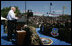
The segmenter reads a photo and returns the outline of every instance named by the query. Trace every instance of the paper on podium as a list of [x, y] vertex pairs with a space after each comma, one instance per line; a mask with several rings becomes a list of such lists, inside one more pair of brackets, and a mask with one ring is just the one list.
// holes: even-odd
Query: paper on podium
[[20, 31], [16, 31], [18, 32], [27, 32], [23, 30], [22, 31], [18, 30]]

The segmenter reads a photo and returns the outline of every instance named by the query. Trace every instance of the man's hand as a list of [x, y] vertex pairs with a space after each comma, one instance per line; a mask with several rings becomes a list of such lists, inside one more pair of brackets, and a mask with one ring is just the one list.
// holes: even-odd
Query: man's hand
[[16, 19], [19, 19], [17, 16]]

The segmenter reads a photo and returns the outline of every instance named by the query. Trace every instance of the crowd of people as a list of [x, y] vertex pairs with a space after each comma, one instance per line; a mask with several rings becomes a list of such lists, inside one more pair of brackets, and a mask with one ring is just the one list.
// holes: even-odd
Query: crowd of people
[[[34, 17], [30, 17], [29, 20], [29, 25], [37, 27], [40, 27], [40, 32], [46, 34], [44, 35], [48, 35], [51, 36], [50, 32], [52, 31], [52, 28], [58, 28], [59, 29], [58, 33], [59, 31], [59, 37], [58, 38], [65, 41], [70, 42], [71, 42], [71, 17], [64, 18], [60, 17], [54, 17], [42, 16], [32, 16]], [[42, 31], [42, 27], [44, 26], [44, 31]]]
[[[53, 17], [41, 16], [32, 16], [34, 17], [30, 17], [29, 20], [29, 24], [34, 25], [36, 25], [36, 27], [40, 27], [38, 26], [44, 23], [47, 24], [45, 23], [54, 24], [65, 25], [63, 26], [67, 27], [65, 26], [67, 22], [71, 23], [71, 19], [69, 17], [67, 18], [57, 17]], [[69, 24], [68, 27], [70, 26]], [[69, 18], [69, 19], [68, 20], [68, 18]]]

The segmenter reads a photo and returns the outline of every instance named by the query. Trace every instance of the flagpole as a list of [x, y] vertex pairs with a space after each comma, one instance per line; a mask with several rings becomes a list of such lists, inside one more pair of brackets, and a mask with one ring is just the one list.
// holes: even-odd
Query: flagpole
[[65, 6], [63, 6], [63, 16], [64, 14]]
[[26, 0], [25, 2], [25, 14], [26, 12]]
[[28, 25], [28, 20], [26, 10], [26, 0], [25, 2], [25, 13], [27, 20], [26, 24]]
[[52, 3], [50, 3], [50, 15], [51, 13], [51, 9]]
[[51, 4], [50, 6], [50, 15], [51, 13]]

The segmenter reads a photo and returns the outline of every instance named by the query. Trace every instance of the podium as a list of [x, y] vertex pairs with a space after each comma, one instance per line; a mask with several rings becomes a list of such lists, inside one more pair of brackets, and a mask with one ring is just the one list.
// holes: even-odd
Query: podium
[[16, 39], [17, 45], [23, 45], [25, 40], [26, 35], [26, 31], [22, 30], [24, 31], [19, 31], [15, 32], [17, 33], [17, 38]]

